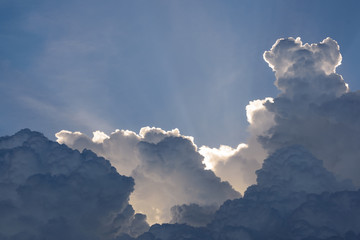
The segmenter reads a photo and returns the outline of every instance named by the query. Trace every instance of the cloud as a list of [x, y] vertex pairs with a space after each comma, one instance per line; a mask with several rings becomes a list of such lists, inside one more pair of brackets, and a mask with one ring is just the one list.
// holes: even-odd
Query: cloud
[[0, 138], [0, 207], [1, 211], [0, 226], [1, 239], [112, 239], [120, 234], [129, 234], [135, 237], [148, 229], [145, 215], [135, 214], [132, 206], [128, 204], [129, 197], [134, 188], [134, 182], [132, 178], [119, 175], [106, 159], [97, 156], [89, 150], [85, 150], [81, 153], [66, 146], [48, 140], [42, 134], [25, 129], [12, 136]]
[[[117, 130], [107, 137], [102, 133], [96, 132], [93, 139], [90, 138], [83, 134], [76, 132], [62, 131], [56, 134], [59, 143], [64, 143], [73, 148], [81, 150], [87, 148], [110, 160], [119, 173], [131, 176], [135, 179], [135, 190], [131, 196], [131, 203], [137, 212], [141, 212], [146, 214], [150, 223], [156, 223], [169, 222], [171, 219], [170, 209], [175, 205], [195, 203], [201, 205], [213, 205], [220, 206], [226, 199], [232, 199], [242, 196], [236, 192], [228, 182], [223, 182], [210, 170], [205, 170], [204, 160], [203, 156], [199, 154], [198, 150], [191, 137], [182, 136], [177, 128], [168, 132], [158, 128], [145, 127], [141, 129], [139, 134], [126, 130]], [[94, 141], [95, 135], [103, 136], [101, 141]]]
[[[299, 38], [278, 39], [270, 51], [264, 52], [264, 58], [275, 72], [277, 87], [282, 91], [277, 97], [251, 101], [246, 109], [249, 123], [249, 138], [246, 144], [241, 144], [234, 148], [222, 145], [217, 149], [204, 146], [198, 149], [191, 137], [182, 136], [178, 130], [167, 131], [157, 128], [142, 128], [139, 134], [126, 130], [117, 130], [109, 136], [100, 131], [95, 131], [93, 139], [79, 132], [62, 131], [56, 134], [58, 141], [80, 150], [87, 148], [110, 160], [118, 172], [132, 177], [125, 177], [118, 174], [107, 161], [87, 149], [81, 153], [48, 141], [43, 136], [23, 131], [14, 136], [0, 139], [0, 172], [0, 209], [4, 216], [0, 220], [0, 238], [92, 239], [140, 240], [201, 239], [233, 240], [242, 239], [256, 240], [261, 239], [293, 240], [318, 239], [360, 239], [360, 190], [356, 190], [360, 182], [358, 171], [360, 164], [357, 158], [360, 154], [357, 144], [360, 140], [359, 114], [360, 92], [349, 92], [347, 85], [336, 71], [336, 67], [342, 62], [338, 44], [329, 38], [317, 44], [303, 44]], [[140, 213], [147, 213], [151, 222], [170, 221], [175, 224], [155, 224], [148, 229], [145, 215]], [[242, 199], [229, 183], [221, 180], [229, 180], [239, 189], [245, 189], [250, 183]], [[135, 190], [131, 196], [131, 201], [138, 214], [127, 201], [134, 186], [135, 179]]]

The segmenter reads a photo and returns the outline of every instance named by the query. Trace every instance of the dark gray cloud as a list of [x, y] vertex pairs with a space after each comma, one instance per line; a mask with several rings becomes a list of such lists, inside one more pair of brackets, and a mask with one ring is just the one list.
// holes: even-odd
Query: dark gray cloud
[[[211, 231], [206, 228], [202, 227], [198, 228], [194, 227], [184, 224], [164, 224], [160, 225], [155, 223], [149, 230], [149, 231], [135, 239], [138, 240], [205, 240], [203, 239], [210, 240], [215, 240]], [[122, 236], [116, 240], [136, 240], [128, 236]]]
[[48, 140], [42, 134], [28, 130], [23, 130], [12, 136], [0, 138], [0, 227], [1, 239], [112, 239], [118, 235], [124, 233], [136, 236], [148, 229], [145, 215], [135, 214], [132, 206], [128, 204], [129, 197], [134, 188], [134, 182], [132, 178], [119, 175], [106, 159], [97, 156], [89, 150], [85, 150], [81, 153], [66, 146]]
[[332, 192], [355, 188], [352, 185], [350, 180], [341, 182], [337, 181], [334, 175], [323, 167], [323, 162], [315, 157], [302, 146], [291, 146], [278, 150], [264, 161], [262, 168], [256, 171], [257, 177], [257, 188], [274, 189], [275, 191], [279, 191], [287, 193], [296, 192], [319, 193], [326, 191]]
[[213, 205], [205, 206], [201, 206], [197, 204], [184, 204], [182, 205], [177, 205], [172, 207], [171, 210], [172, 219], [170, 223], [174, 223], [185, 224], [196, 227], [205, 226], [212, 221], [213, 218], [215, 213], [218, 209], [218, 207]]
[[[351, 192], [345, 190], [352, 190], [353, 186], [348, 182], [341, 182], [337, 181], [333, 174], [324, 168], [321, 161], [317, 159], [305, 149], [300, 146], [291, 146], [277, 151], [265, 160], [261, 169], [256, 171], [257, 177], [257, 184], [249, 187], [244, 196], [244, 198], [226, 202], [216, 214], [211, 226], [221, 233], [230, 226], [234, 228], [246, 229], [252, 237], [251, 239], [255, 239], [260, 236], [272, 239], [297, 239], [296, 231], [288, 229], [297, 229], [300, 219], [293, 219], [295, 213], [299, 211], [313, 198], [317, 198], [321, 199], [321, 196], [334, 194], [340, 191], [347, 192], [346, 197], [354, 195], [358, 196], [359, 192]], [[304, 234], [303, 237], [316, 236], [315, 232], [320, 231], [322, 227], [332, 229], [332, 225], [325, 221], [319, 222], [318, 215], [315, 208], [307, 213], [306, 210], [302, 211], [304, 224], [316, 230], [314, 233]], [[327, 209], [332, 212], [332, 206], [328, 206], [331, 200], [324, 198], [322, 203], [324, 211]], [[333, 233], [340, 236], [348, 231], [358, 231], [356, 227], [350, 227], [345, 231]], [[347, 210], [347, 205], [338, 204], [337, 209], [339, 212]], [[337, 221], [336, 216], [329, 214], [335, 223]], [[358, 211], [360, 206], [354, 206], [353, 210]], [[304, 220], [307, 218], [312, 219], [313, 222]]]

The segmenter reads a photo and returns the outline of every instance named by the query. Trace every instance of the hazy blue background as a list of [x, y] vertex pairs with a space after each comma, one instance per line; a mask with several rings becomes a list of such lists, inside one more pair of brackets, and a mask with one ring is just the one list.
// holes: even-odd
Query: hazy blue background
[[338, 41], [343, 57], [343, 63], [338, 69], [352, 90], [360, 89], [358, 78], [360, 47], [360, 1], [189, 1], [28, 1], [0, 0], [0, 105], [2, 112], [0, 116], [0, 135], [11, 134], [26, 127], [45, 133], [49, 138], [54, 139], [54, 133], [64, 129], [90, 134], [94, 130], [102, 130], [108, 133], [118, 128], [137, 131], [144, 126], [156, 126], [167, 130], [177, 127], [185, 135], [193, 135], [197, 144], [215, 146], [222, 144], [236, 145], [246, 138], [246, 117], [244, 108], [250, 100], [277, 95], [277, 90], [273, 85], [274, 75], [261, 56], [280, 37], [300, 36], [304, 42], [318, 42], [329, 36]]

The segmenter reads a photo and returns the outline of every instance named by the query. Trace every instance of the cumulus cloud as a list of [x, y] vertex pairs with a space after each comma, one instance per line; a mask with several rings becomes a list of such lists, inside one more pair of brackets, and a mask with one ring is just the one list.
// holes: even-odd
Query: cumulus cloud
[[[145, 127], [141, 129], [139, 134], [128, 130], [116, 130], [109, 136], [100, 131], [93, 132], [93, 139], [79, 132], [72, 132], [64, 130], [57, 133], [56, 132], [57, 142], [65, 144], [70, 147], [75, 149], [82, 150], [86, 148], [90, 149], [105, 158], [110, 160], [120, 174], [130, 176], [132, 172], [139, 163], [137, 156], [137, 145], [140, 141], [144, 141], [152, 143], [156, 143], [168, 136], [181, 136], [178, 129], [174, 129], [170, 131], [165, 131], [159, 128]], [[192, 141], [192, 137], [182, 136], [183, 137]]]
[[81, 153], [66, 146], [48, 140], [42, 134], [25, 129], [12, 136], [0, 138], [0, 235], [2, 239], [113, 239], [118, 235], [125, 234], [136, 236], [149, 229], [145, 216], [141, 214], [134, 214], [134, 210], [128, 202], [130, 194], [135, 186], [132, 178], [119, 175], [106, 159], [97, 156], [91, 151], [85, 150]]
[[283, 95], [291, 99], [298, 98], [304, 100], [323, 101], [329, 98], [338, 97], [348, 90], [347, 86], [341, 76], [335, 72], [336, 67], [340, 65], [342, 59], [337, 42], [328, 37], [320, 43], [316, 44], [303, 44], [300, 38], [288, 38], [286, 39], [280, 39], [272, 46], [271, 50], [264, 53], [264, 59], [274, 71], [276, 76], [275, 85], [281, 90]]
[[198, 150], [191, 137], [182, 136], [178, 130], [167, 131], [157, 128], [151, 128], [147, 127], [141, 129], [139, 134], [130, 131], [118, 130], [103, 139], [102, 142], [97, 142], [83, 134], [66, 131], [62, 131], [56, 134], [59, 142], [64, 143], [71, 147], [79, 150], [87, 148], [110, 160], [119, 173], [132, 176], [135, 180], [135, 190], [131, 196], [131, 203], [137, 211], [146, 214], [149, 222], [153, 223], [160, 222], [168, 222], [172, 219], [170, 210], [174, 205], [187, 204], [193, 203], [203, 205], [213, 205], [220, 206], [225, 200], [240, 197], [240, 194], [234, 190], [228, 182], [223, 182], [210, 170], [205, 170], [204, 160], [203, 156], [199, 154]]

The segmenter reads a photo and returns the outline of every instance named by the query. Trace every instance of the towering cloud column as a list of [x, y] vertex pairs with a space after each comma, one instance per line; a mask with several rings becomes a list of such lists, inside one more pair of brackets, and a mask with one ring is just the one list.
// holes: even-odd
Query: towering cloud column
[[340, 75], [336, 73], [336, 67], [340, 65], [342, 57], [337, 42], [328, 38], [317, 44], [302, 44], [300, 39], [289, 38], [287, 39], [279, 39], [270, 50], [264, 53], [264, 58], [275, 73], [276, 78], [275, 85], [281, 90], [281, 94], [271, 102], [265, 104], [267, 110], [274, 114], [275, 124], [266, 133], [259, 136], [260, 141], [265, 149], [270, 153], [280, 148], [296, 144], [303, 145], [318, 158], [324, 161], [325, 167], [341, 178], [351, 178], [356, 185], [360, 186], [360, 176], [357, 171], [360, 167], [360, 150], [359, 145], [360, 139], [359, 110], [360, 96], [359, 92], [349, 92], [348, 86]]
[[265, 52], [263, 57], [275, 73], [275, 85], [281, 92], [277, 97], [251, 101], [246, 109], [249, 126], [249, 139], [246, 145], [243, 144], [234, 149], [228, 146], [223, 146], [217, 149], [212, 149], [201, 146], [200, 151], [205, 157], [205, 161], [220, 178], [228, 180], [239, 191], [244, 191], [248, 185], [255, 183], [255, 170], [259, 168], [266, 156], [284, 147], [295, 145], [302, 145], [318, 158], [324, 161], [324, 166], [335, 174], [340, 179], [350, 178], [356, 185], [360, 187], [360, 176], [357, 171], [360, 167], [360, 149], [359, 145], [360, 139], [360, 93], [350, 91], [342, 76], [336, 73], [336, 69], [341, 63], [342, 59], [339, 46], [336, 41], [328, 38], [317, 44], [303, 44], [299, 38], [277, 39], [270, 50]]

